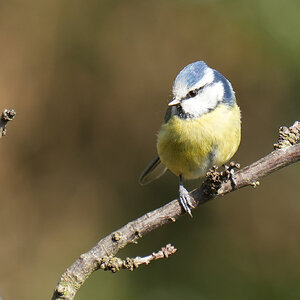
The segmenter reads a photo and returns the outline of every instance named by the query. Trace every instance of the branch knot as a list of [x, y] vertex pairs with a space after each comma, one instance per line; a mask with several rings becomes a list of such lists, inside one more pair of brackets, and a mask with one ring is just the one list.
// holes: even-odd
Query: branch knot
[[300, 137], [300, 122], [298, 121], [297, 121], [290, 127], [283, 126], [279, 128], [279, 136], [278, 143], [274, 144], [274, 149], [281, 149], [294, 145], [299, 141]]
[[5, 109], [2, 113], [0, 119], [0, 138], [6, 135], [6, 126], [9, 121], [13, 120], [16, 114], [16, 113], [13, 109], [11, 110]]
[[206, 179], [203, 184], [203, 191], [205, 195], [217, 195], [222, 183], [229, 181], [233, 184], [234, 188], [236, 184], [234, 174], [234, 169], [238, 169], [240, 168], [240, 164], [234, 162], [230, 162], [229, 166], [225, 165], [224, 167], [225, 167], [224, 171], [219, 172], [217, 166], [213, 166], [207, 173], [206, 175]]

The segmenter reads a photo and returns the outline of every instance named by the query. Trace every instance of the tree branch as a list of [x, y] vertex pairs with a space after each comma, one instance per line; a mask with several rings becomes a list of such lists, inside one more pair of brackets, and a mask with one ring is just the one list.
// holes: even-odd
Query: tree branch
[[[118, 258], [114, 257], [119, 250], [131, 243], [135, 243], [146, 234], [166, 224], [174, 222], [185, 213], [177, 199], [157, 209], [147, 213], [141, 217], [131, 222], [100, 240], [97, 245], [87, 252], [79, 257], [65, 272], [60, 279], [54, 292], [52, 300], [73, 300], [78, 290], [92, 273], [100, 268], [113, 271], [117, 271], [116, 265], [118, 269], [124, 268], [124, 261]], [[226, 179], [226, 172], [219, 173], [215, 168], [209, 172], [205, 181], [202, 186], [190, 192], [195, 207], [205, 203], [217, 197], [249, 185], [255, 187], [259, 184], [258, 180], [267, 175], [277, 170], [300, 160], [300, 144], [297, 144], [300, 133], [300, 123], [296, 122], [289, 128], [285, 127], [281, 127], [279, 131], [280, 135], [278, 143], [274, 145], [275, 150], [266, 156], [239, 171], [234, 174], [234, 183], [230, 180]], [[112, 269], [108, 267], [113, 259], [115, 258], [116, 264]], [[125, 262], [130, 260], [126, 258]], [[135, 268], [126, 268], [132, 270]], [[164, 255], [163, 258], [169, 255]]]
[[2, 113], [0, 119], [0, 138], [2, 138], [2, 136], [6, 135], [6, 126], [8, 122], [14, 119], [16, 113], [13, 109], [11, 110], [5, 109]]

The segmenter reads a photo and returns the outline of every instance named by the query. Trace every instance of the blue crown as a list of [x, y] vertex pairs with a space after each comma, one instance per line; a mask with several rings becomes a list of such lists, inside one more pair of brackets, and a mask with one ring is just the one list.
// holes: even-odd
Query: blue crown
[[208, 67], [205, 62], [201, 61], [197, 61], [186, 66], [177, 76], [174, 82], [174, 86], [179, 82], [181, 82], [189, 89], [195, 85], [204, 75], [205, 71]]
[[177, 76], [174, 82], [173, 87], [177, 85], [185, 86], [189, 90], [196, 85], [196, 83], [200, 81], [203, 77], [207, 69], [211, 69], [213, 72], [213, 81], [210, 83], [213, 84], [217, 82], [221, 82], [224, 88], [223, 104], [232, 105], [235, 103], [235, 96], [234, 92], [230, 83], [222, 74], [215, 70], [208, 67], [205, 62], [201, 61], [197, 61], [186, 66]]

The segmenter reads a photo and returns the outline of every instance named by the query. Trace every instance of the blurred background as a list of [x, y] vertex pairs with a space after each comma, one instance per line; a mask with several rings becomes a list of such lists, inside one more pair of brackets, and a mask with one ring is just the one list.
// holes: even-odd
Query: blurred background
[[[128, 0], [44, 0], [13, 0], [0, 3], [0, 108], [14, 108], [17, 113], [15, 120], [9, 124], [7, 136], [0, 140], [1, 169], [0, 228], [0, 294], [3, 300], [23, 300], [50, 299], [59, 277], [80, 255], [96, 244], [99, 239], [139, 216], [177, 197], [178, 179], [170, 173], [148, 186], [140, 187], [137, 182], [140, 173], [156, 152], [156, 133], [162, 122], [167, 103], [171, 98], [172, 83], [178, 72], [189, 63], [202, 59], [225, 75], [233, 84], [242, 112], [242, 143], [234, 159], [244, 166], [269, 153], [282, 125], [291, 125], [299, 116], [299, 84], [300, 62], [299, 16], [300, 2], [265, 0], [242, 1], [232, 0], [158, 0], [150, 1]], [[179, 249], [170, 259], [155, 262], [132, 273], [125, 271], [114, 274], [97, 271], [79, 291], [76, 299], [183, 299], [300, 299], [300, 211], [299, 190], [300, 168], [296, 163], [265, 178], [258, 189], [245, 188], [200, 207], [194, 212], [194, 218], [184, 217], [174, 224], [163, 227], [117, 254], [122, 257], [147, 255], [170, 242]], [[190, 188], [198, 187], [200, 180], [189, 183]]]

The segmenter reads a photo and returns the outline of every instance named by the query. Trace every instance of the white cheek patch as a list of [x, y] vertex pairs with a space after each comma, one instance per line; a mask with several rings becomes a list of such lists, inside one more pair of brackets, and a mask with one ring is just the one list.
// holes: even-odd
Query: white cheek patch
[[209, 86], [208, 86], [201, 91], [200, 92], [198, 96], [184, 100], [181, 103], [182, 108], [184, 112], [196, 117], [200, 116], [215, 108], [220, 101], [221, 103], [223, 96], [224, 92], [224, 88], [221, 82], [218, 82], [214, 84]]

